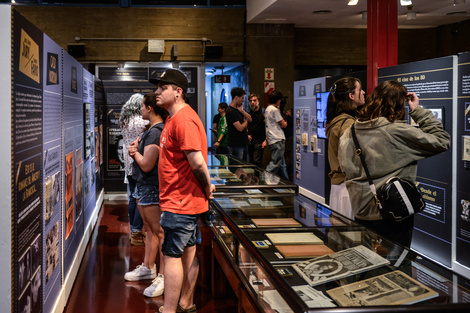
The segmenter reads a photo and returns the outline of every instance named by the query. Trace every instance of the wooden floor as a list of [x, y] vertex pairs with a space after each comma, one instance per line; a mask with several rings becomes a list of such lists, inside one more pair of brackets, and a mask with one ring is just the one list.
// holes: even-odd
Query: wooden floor
[[[66, 307], [64, 313], [85, 313], [90, 312], [109, 313], [126, 312], [130, 313], [137, 312], [141, 313], [158, 312], [159, 307], [163, 305], [164, 295], [156, 298], [148, 298], [142, 295], [144, 289], [149, 286], [152, 280], [137, 282], [125, 282], [124, 273], [142, 263], [144, 248], [137, 246], [131, 246], [129, 242], [129, 228], [127, 210], [127, 203], [123, 201], [105, 201], [98, 218], [97, 224], [89, 242], [74, 285]], [[212, 299], [211, 294], [210, 279], [204, 278], [199, 275], [198, 283], [196, 289], [195, 300], [199, 313], [220, 312], [228, 313], [237, 312], [237, 300], [232, 290], [228, 291], [226, 298], [222, 299]]]

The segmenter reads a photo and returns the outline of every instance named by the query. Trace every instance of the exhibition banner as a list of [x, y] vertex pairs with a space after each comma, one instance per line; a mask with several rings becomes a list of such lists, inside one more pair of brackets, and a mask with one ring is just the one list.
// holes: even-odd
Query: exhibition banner
[[98, 194], [103, 188], [103, 146], [103, 111], [105, 106], [104, 103], [104, 89], [102, 81], [95, 77], [94, 80], [94, 150], [94, 161], [95, 169], [94, 167], [95, 175], [95, 194]]
[[84, 156], [84, 125], [83, 120], [84, 114], [83, 91], [83, 69], [81, 64], [70, 55], [64, 51], [63, 54], [63, 127], [64, 131], [63, 140], [63, 156], [65, 165], [64, 172], [64, 214], [62, 220], [64, 224], [63, 242], [64, 258], [64, 277], [66, 277], [69, 271], [76, 254], [84, 232], [83, 203], [83, 178]]
[[457, 155], [456, 159], [457, 175], [457, 182], [456, 191], [457, 195], [456, 214], [456, 261], [465, 267], [470, 268], [470, 239], [470, 140], [470, 53], [468, 52], [463, 54], [459, 55], [458, 76], [459, 83], [458, 88], [457, 121]]
[[43, 74], [44, 70], [43, 53], [43, 33], [14, 10], [12, 21], [12, 104], [11, 108], [12, 124], [11, 142], [12, 172], [11, 176], [12, 192], [12, 276], [13, 280], [12, 293], [12, 311], [23, 312], [42, 312], [43, 281], [42, 277], [43, 243], [43, 159], [42, 155], [43, 133], [43, 94], [42, 90], [44, 83]]
[[88, 225], [96, 203], [95, 156], [95, 139], [94, 96], [95, 91], [94, 86], [94, 78], [91, 73], [83, 69], [83, 131], [84, 147], [83, 184], [82, 188], [84, 207], [84, 221], [85, 225]]
[[[415, 228], [411, 247], [446, 266], [451, 266], [452, 219], [452, 148], [445, 152], [423, 160], [418, 161], [418, 169], [416, 183], [426, 203], [424, 211], [415, 217]], [[420, 100], [420, 104], [423, 108], [431, 110], [442, 123], [445, 130], [452, 136], [453, 101], [457, 96], [454, 88], [457, 62], [456, 55], [435, 59], [417, 62], [379, 69], [379, 83], [389, 80], [394, 80], [403, 84], [409, 92], [415, 92]], [[411, 117], [407, 116], [408, 122], [412, 124]]]
[[63, 49], [54, 42], [48, 36], [44, 35], [44, 45], [43, 62], [44, 66], [43, 79], [45, 83], [43, 87], [43, 161], [44, 167], [43, 178], [44, 210], [43, 226], [44, 232], [43, 247], [44, 255], [43, 264], [45, 273], [43, 278], [44, 292], [44, 312], [51, 312], [60, 293], [62, 282], [62, 264], [61, 255], [62, 239], [60, 235], [62, 227], [62, 196], [61, 189], [63, 185], [62, 133], [62, 67]]
[[150, 83], [146, 80], [142, 81], [103, 81], [106, 102], [104, 143], [105, 151], [105, 173], [104, 178], [106, 182], [106, 191], [125, 191], [124, 174], [123, 137], [119, 125], [119, 120], [122, 106], [126, 103], [133, 94], [138, 93], [143, 94], [155, 92], [155, 85]]

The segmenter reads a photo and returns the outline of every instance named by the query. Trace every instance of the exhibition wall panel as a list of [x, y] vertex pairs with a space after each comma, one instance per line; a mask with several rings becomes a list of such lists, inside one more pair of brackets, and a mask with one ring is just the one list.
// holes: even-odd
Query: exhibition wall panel
[[12, 286], [9, 303], [2, 302], [2, 312], [61, 312], [74, 279], [100, 206], [96, 195], [94, 163], [95, 156], [94, 145], [94, 77], [78, 62], [16, 11], [7, 6], [12, 18], [10, 38], [11, 76], [6, 73], [11, 82], [11, 125], [6, 123], [11, 141], [11, 216], [12, 237], [10, 247], [12, 264], [11, 279], [2, 280], [1, 285]]
[[456, 257], [454, 266], [458, 272], [465, 273], [465, 277], [470, 277], [470, 248], [470, 150], [470, 53], [468, 52], [463, 54], [459, 55], [458, 76], [458, 102], [456, 108], [456, 137], [454, 141], [456, 146], [455, 169], [457, 175], [456, 180], [456, 213], [455, 217], [456, 225], [455, 230], [456, 234]]
[[[412, 248], [446, 266], [451, 267], [452, 249], [452, 221], [453, 191], [452, 148], [445, 152], [418, 162], [417, 185], [426, 203], [426, 209], [415, 217], [415, 227], [412, 244]], [[379, 69], [379, 83], [388, 80], [394, 80], [403, 84], [409, 92], [415, 92], [420, 100], [420, 106], [430, 110], [442, 121], [444, 129], [453, 137], [453, 111], [457, 97], [456, 88], [457, 56], [450, 56], [441, 58], [417, 62]], [[407, 122], [411, 123], [409, 115]]]
[[[4, 178], [0, 180], [0, 192], [2, 195], [2, 203], [5, 209], [5, 213], [0, 220], [0, 265], [0, 292], [3, 296], [3, 300], [0, 300], [0, 312], [9, 312], [13, 301], [11, 283], [11, 266], [13, 266], [11, 240], [13, 236], [12, 231], [13, 215], [8, 213], [8, 209], [13, 207], [11, 191], [12, 187], [10, 179], [12, 167], [12, 155], [7, 152], [3, 154], [5, 159], [0, 162], [0, 175]], [[11, 146], [11, 123], [12, 116], [11, 112], [12, 94], [12, 82], [11, 71], [7, 70], [11, 67], [11, 13], [10, 6], [0, 5], [0, 38], [5, 39], [0, 41], [0, 68], [4, 69], [0, 74], [0, 100], [4, 105], [0, 106], [0, 145], [8, 151], [8, 147]]]
[[[324, 116], [320, 101], [320, 106], [317, 106], [317, 94], [325, 91], [326, 77], [298, 81], [294, 82], [294, 106], [293, 110], [294, 118], [294, 134], [293, 138], [294, 156], [294, 183], [298, 184], [300, 192], [320, 203], [325, 203], [325, 165], [327, 161], [326, 154], [326, 140], [320, 136], [324, 136], [324, 131], [319, 135], [318, 128], [323, 129], [326, 122], [326, 115]], [[326, 111], [326, 101], [324, 108]]]
[[19, 14], [13, 11], [12, 20], [12, 63], [11, 150], [12, 165], [11, 178], [12, 208], [12, 273], [13, 287], [11, 291], [12, 299], [12, 310], [22, 312], [26, 307], [35, 312], [41, 312], [42, 308], [43, 254], [42, 244], [43, 240], [43, 163], [42, 149], [43, 145], [43, 74], [43, 33], [26, 20]]
[[43, 238], [43, 261], [45, 274], [42, 282], [43, 290], [44, 308], [46, 312], [51, 310], [61, 289], [62, 281], [62, 256], [61, 252], [62, 240], [60, 236], [63, 223], [62, 216], [62, 207], [63, 195], [61, 191], [63, 187], [63, 178], [62, 136], [63, 132], [62, 123], [62, 96], [63, 84], [62, 75], [63, 58], [62, 49], [48, 37], [44, 35], [44, 47], [43, 62], [44, 66], [43, 77], [44, 84], [43, 93], [43, 127], [44, 131], [43, 138], [44, 168], [44, 199]]

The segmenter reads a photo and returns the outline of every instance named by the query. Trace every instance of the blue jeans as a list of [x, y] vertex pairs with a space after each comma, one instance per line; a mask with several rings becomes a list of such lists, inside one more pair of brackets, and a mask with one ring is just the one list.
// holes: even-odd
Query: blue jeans
[[266, 166], [266, 171], [271, 172], [278, 175], [282, 178], [288, 180], [288, 175], [284, 156], [285, 148], [285, 140], [282, 140], [269, 145], [269, 149], [271, 150], [271, 159], [270, 163]]
[[230, 154], [239, 159], [246, 161], [248, 161], [248, 151], [247, 146], [241, 147], [236, 147], [228, 146], [228, 147]]
[[196, 243], [197, 223], [199, 216], [199, 214], [192, 215], [178, 214], [166, 211], [161, 214], [160, 224], [164, 231], [164, 238], [162, 246], [162, 251], [163, 255], [179, 258], [183, 255], [185, 247], [194, 246]]
[[133, 233], [137, 232], [142, 230], [143, 226], [143, 222], [139, 212], [137, 208], [137, 201], [135, 197], [133, 195], [136, 185], [136, 181], [131, 177], [133, 176], [127, 176], [128, 183], [127, 187], [128, 205], [129, 222], [131, 231]]
[[135, 191], [133, 195], [136, 199], [139, 199], [139, 205], [158, 205], [159, 203], [159, 189], [157, 186], [151, 185], [145, 185], [138, 183], [136, 185]]

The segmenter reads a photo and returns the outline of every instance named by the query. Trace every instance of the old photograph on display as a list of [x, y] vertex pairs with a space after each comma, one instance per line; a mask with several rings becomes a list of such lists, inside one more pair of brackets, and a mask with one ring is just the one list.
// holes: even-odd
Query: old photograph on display
[[28, 285], [26, 290], [23, 291], [20, 295], [18, 303], [19, 307], [19, 312], [22, 313], [28, 313], [32, 312], [32, 299], [31, 294], [30, 285]]
[[327, 255], [300, 262], [293, 265], [293, 267], [304, 279], [309, 285], [313, 286], [331, 281], [373, 269], [390, 263], [389, 261], [381, 257], [381, 256], [361, 245], [355, 247], [340, 251]]
[[83, 162], [76, 166], [75, 175], [76, 180], [75, 183], [75, 206], [76, 214], [75, 218], [77, 221], [80, 217], [82, 212], [83, 205], [82, 200], [83, 173]]
[[73, 174], [74, 170], [73, 161], [73, 150], [66, 155], [66, 164], [65, 171], [66, 169], [65, 178], [66, 183], [65, 200], [65, 209], [66, 213], [65, 216], [66, 230], [65, 235], [65, 239], [69, 239], [68, 238], [73, 228], [74, 224], [74, 214], [73, 191], [73, 181], [74, 177]]
[[53, 194], [53, 207], [57, 205], [58, 202], [59, 204], [60, 198], [60, 172], [58, 172], [53, 175], [52, 176]]
[[444, 128], [444, 119], [443, 108], [429, 108], [429, 109], [434, 115], [443, 125]]
[[18, 261], [18, 283], [19, 291], [22, 292], [26, 287], [31, 277], [32, 270], [31, 257], [31, 250], [29, 247], [23, 255], [22, 255]]
[[462, 160], [465, 161], [470, 161], [470, 136], [462, 136]]
[[51, 176], [49, 176], [45, 178], [45, 184], [44, 182], [45, 188], [45, 193], [44, 218], [47, 222], [48, 221], [52, 215], [53, 211], [53, 184]]
[[385, 274], [326, 291], [340, 306], [377, 306], [388, 305], [411, 304], [426, 300], [432, 298], [437, 297], [438, 293], [410, 277], [399, 270]]
[[41, 246], [42, 240], [42, 236], [43, 235], [39, 234], [34, 241], [31, 246], [32, 269], [32, 272], [36, 272], [37, 268], [41, 266], [42, 262], [42, 255], [41, 250], [42, 252]]
[[32, 279], [31, 283], [31, 287], [32, 309], [31, 313], [39, 312], [37, 313], [41, 312], [42, 298], [41, 299], [42, 289], [42, 276], [41, 267], [39, 267], [36, 272]]
[[46, 237], [46, 267], [45, 271], [46, 277], [46, 283], [48, 282], [52, 274], [57, 266], [59, 262], [59, 220], [52, 228]]

